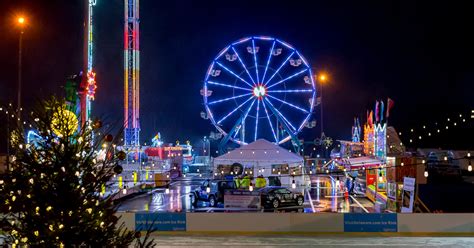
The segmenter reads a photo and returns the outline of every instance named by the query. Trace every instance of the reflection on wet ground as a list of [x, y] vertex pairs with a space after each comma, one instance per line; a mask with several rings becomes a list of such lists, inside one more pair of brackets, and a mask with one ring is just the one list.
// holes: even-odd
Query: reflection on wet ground
[[[121, 204], [118, 211], [142, 211], [165, 212], [179, 212], [184, 211], [191, 212], [228, 212], [257, 211], [246, 209], [223, 209], [221, 205], [216, 208], [210, 208], [206, 202], [200, 202], [196, 208], [192, 207], [189, 194], [201, 185], [202, 179], [198, 178], [185, 178], [187, 179], [174, 182], [170, 185], [170, 190], [169, 194], [165, 194], [165, 189], [158, 189], [143, 195], [127, 200]], [[303, 207], [289, 207], [280, 209], [277, 211], [304, 212], [308, 213], [319, 212], [373, 212], [373, 203], [364, 197], [353, 196], [345, 195], [337, 180], [329, 176], [315, 176], [311, 178], [311, 187], [305, 190], [305, 202]]]

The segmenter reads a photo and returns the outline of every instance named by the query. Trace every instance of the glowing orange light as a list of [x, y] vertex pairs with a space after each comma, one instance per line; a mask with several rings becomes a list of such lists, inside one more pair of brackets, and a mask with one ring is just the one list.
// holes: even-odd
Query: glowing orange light
[[25, 22], [25, 18], [23, 17], [19, 17], [18, 20], [19, 25], [20, 24], [24, 24]]
[[327, 76], [325, 74], [321, 74], [319, 77], [319, 80], [323, 82], [327, 80]]

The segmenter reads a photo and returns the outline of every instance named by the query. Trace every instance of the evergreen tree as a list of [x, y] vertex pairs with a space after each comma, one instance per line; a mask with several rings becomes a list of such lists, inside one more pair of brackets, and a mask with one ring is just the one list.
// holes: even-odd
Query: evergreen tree
[[[30, 135], [30, 143], [27, 142], [27, 135], [20, 125], [11, 135], [11, 145], [15, 155], [11, 164], [11, 169], [0, 180], [0, 231], [7, 235], [7, 242], [18, 245], [24, 244], [47, 247], [124, 247], [130, 245], [138, 233], [126, 230], [115, 214], [117, 209], [112, 200], [112, 195], [104, 195], [105, 188], [114, 174], [114, 169], [119, 172], [118, 157], [124, 157], [123, 152], [116, 156], [111, 149], [114, 138], [110, 135], [100, 135], [101, 127], [100, 122], [78, 129], [78, 121], [73, 112], [69, 110], [64, 101], [52, 98], [41, 103], [28, 118], [37, 135]], [[102, 144], [109, 144], [105, 156], [98, 153]]]

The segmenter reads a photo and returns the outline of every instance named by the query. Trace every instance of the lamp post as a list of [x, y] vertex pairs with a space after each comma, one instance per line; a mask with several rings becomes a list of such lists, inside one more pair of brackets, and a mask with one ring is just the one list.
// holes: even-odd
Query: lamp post
[[322, 138], [324, 133], [323, 128], [324, 128], [323, 123], [323, 86], [326, 81], [327, 83], [328, 77], [324, 72], [323, 72], [318, 75], [316, 75], [316, 79], [317, 83], [319, 80], [320, 90], [320, 110], [321, 128], [321, 138]]
[[24, 27], [26, 23], [26, 19], [24, 17], [20, 16], [17, 20], [18, 25], [20, 29], [19, 39], [18, 58], [18, 81], [17, 102], [17, 108], [18, 118], [20, 118], [21, 104], [21, 100], [22, 80], [22, 45], [23, 41]]

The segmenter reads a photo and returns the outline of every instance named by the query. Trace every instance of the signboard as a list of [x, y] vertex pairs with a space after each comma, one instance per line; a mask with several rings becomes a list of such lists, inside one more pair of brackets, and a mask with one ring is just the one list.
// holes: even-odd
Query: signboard
[[261, 201], [259, 192], [252, 191], [236, 190], [229, 190], [225, 192], [224, 197], [224, 207], [227, 208], [255, 208], [259, 209], [261, 206]]
[[405, 177], [404, 178], [403, 182], [402, 202], [401, 212], [404, 213], [412, 213], [413, 211], [413, 207], [415, 188], [415, 178]]
[[135, 230], [140, 231], [145, 231], [149, 230], [156, 231], [186, 231], [186, 213], [161, 213], [143, 212], [139, 212], [135, 214]]
[[397, 214], [393, 213], [380, 214], [374, 213], [367, 214], [359, 213], [345, 213], [344, 216], [344, 232], [397, 232]]

